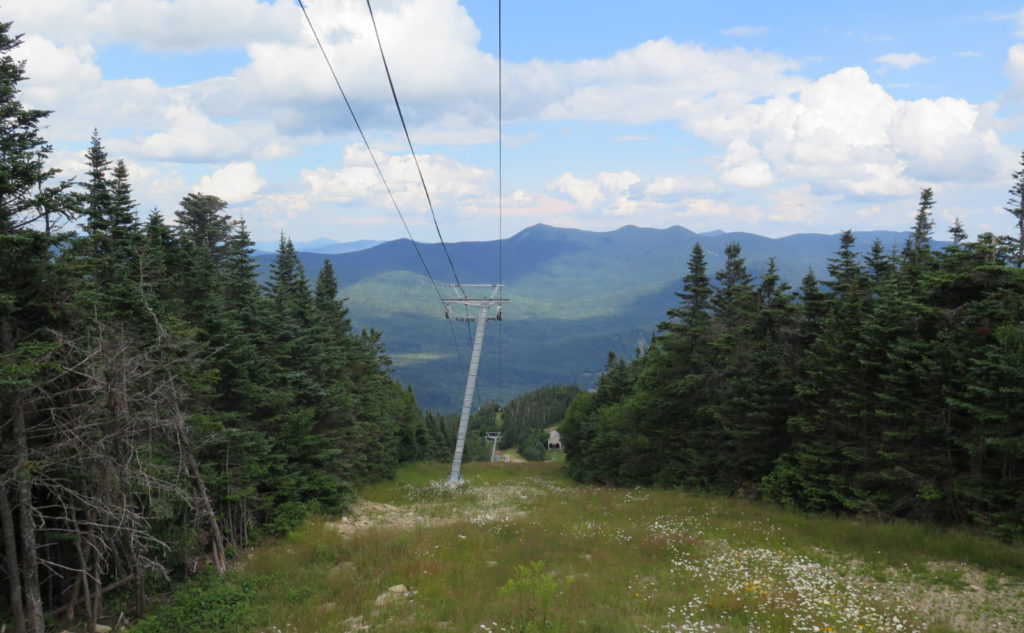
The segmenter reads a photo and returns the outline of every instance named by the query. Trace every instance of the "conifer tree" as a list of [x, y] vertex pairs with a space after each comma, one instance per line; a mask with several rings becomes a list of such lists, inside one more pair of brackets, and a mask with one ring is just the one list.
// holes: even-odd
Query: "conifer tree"
[[94, 129], [91, 139], [90, 147], [86, 154], [88, 168], [86, 181], [83, 185], [83, 212], [86, 218], [86, 228], [88, 232], [95, 234], [102, 235], [106, 233], [109, 220], [108, 216], [112, 200], [110, 173], [110, 162], [101, 140], [98, 130]]
[[54, 279], [51, 247], [57, 242], [52, 230], [59, 218], [72, 216], [74, 208], [67, 196], [68, 183], [49, 184], [59, 173], [47, 165], [52, 149], [39, 133], [48, 111], [27, 108], [19, 101], [20, 83], [26, 79], [24, 61], [16, 61], [12, 55], [22, 42], [21, 36], [11, 34], [11, 22], [0, 22], [0, 441], [3, 469], [0, 473], [0, 523], [3, 532], [4, 558], [14, 632], [43, 633], [45, 627], [36, 531], [36, 493], [43, 474], [34, 461], [39, 457], [42, 420], [35, 416], [28, 402], [35, 383], [52, 374], [42, 359], [55, 344], [43, 330], [55, 320], [53, 307], [60, 304]]
[[1009, 191], [1010, 198], [1004, 210], [1014, 216], [1017, 231], [1017, 235], [1010, 238], [1010, 261], [1018, 268], [1024, 267], [1024, 152], [1022, 152], [1019, 164], [1021, 168], [1012, 174], [1013, 183]]
[[873, 501], [865, 491], [857, 488], [854, 479], [872, 450], [865, 442], [867, 434], [864, 417], [871, 410], [870, 401], [871, 384], [878, 378], [864, 369], [861, 363], [866, 348], [860, 336], [861, 323], [869, 307], [866, 295], [866, 276], [857, 261], [852, 232], [846, 231], [841, 235], [839, 249], [829, 261], [830, 280], [826, 283], [831, 292], [827, 299], [829, 313], [817, 336], [806, 352], [801, 376], [796, 386], [795, 412], [788, 422], [792, 443], [790, 450], [781, 458], [765, 482], [765, 490], [770, 497], [783, 503], [817, 511], [856, 510], [867, 509]]
[[966, 231], [964, 229], [958, 216], [954, 221], [953, 225], [950, 226], [949, 231], [953, 241], [953, 247], [958, 247], [967, 237]]
[[912, 234], [908, 243], [908, 253], [913, 264], [917, 266], [922, 265], [924, 259], [930, 251], [929, 246], [933, 231], [934, 223], [930, 215], [931, 210], [934, 205], [933, 193], [930, 187], [921, 189], [919, 205], [915, 218], [915, 223]]
[[740, 257], [741, 248], [738, 243], [732, 242], [725, 248], [726, 260], [724, 268], [717, 272], [715, 276], [718, 286], [711, 299], [712, 310], [718, 324], [726, 331], [733, 331], [748, 320], [753, 310], [755, 297], [752, 285], [753, 278], [747, 271], [744, 259]]
[[724, 491], [751, 490], [769, 472], [779, 455], [788, 447], [787, 420], [792, 413], [793, 383], [797, 367], [794, 360], [797, 356], [797, 313], [789, 286], [779, 278], [774, 258], [770, 258], [756, 291], [756, 305], [749, 317], [742, 336], [732, 350], [723, 350], [717, 357], [729, 366], [721, 389], [721, 403], [715, 410], [716, 417], [722, 425], [723, 438], [717, 470], [720, 479], [718, 487]]
[[865, 257], [866, 270], [873, 293], [877, 293], [879, 287], [882, 282], [888, 275], [892, 269], [893, 263], [884, 248], [880, 239], [876, 239], [873, 241], [871, 249]]
[[639, 419], [634, 423], [627, 414], [635, 409], [635, 401], [644, 397], [634, 391], [643, 363], [640, 359], [627, 363], [610, 351], [605, 369], [599, 379], [595, 393], [583, 392], [569, 405], [559, 430], [565, 447], [570, 475], [579, 481], [607, 484], [651, 484], [658, 465], [652, 461], [660, 458], [660, 451], [647, 426], [656, 421]]
[[903, 254], [903, 269], [902, 274], [907, 278], [910, 288], [915, 292], [921, 291], [917, 287], [923, 280], [935, 263], [935, 259], [930, 247], [934, 223], [929, 213], [934, 204], [933, 194], [929, 187], [921, 190], [921, 196], [912, 233], [905, 246]]
[[340, 476], [351, 481], [359, 481], [363, 473], [359, 465], [364, 463], [370, 435], [374, 432], [374, 420], [357, 416], [356, 380], [353, 374], [353, 358], [357, 344], [344, 302], [337, 298], [338, 291], [336, 275], [329, 260], [325, 260], [317, 277], [314, 294], [315, 330], [317, 354], [311, 368], [323, 391], [323, 398], [318, 404], [318, 427], [339, 447], [338, 464]]
[[800, 322], [799, 333], [801, 349], [806, 349], [816, 338], [825, 324], [829, 309], [826, 296], [822, 291], [813, 270], [809, 268], [807, 272], [802, 279], [798, 293], [799, 297]]
[[703, 250], [698, 242], [692, 250], [683, 284], [683, 292], [675, 294], [682, 300], [682, 304], [668, 311], [669, 320], [659, 325], [660, 333], [651, 349], [643, 371], [637, 379], [637, 393], [628, 411], [614, 411], [615, 417], [626, 419], [635, 413], [639, 435], [646, 437], [646, 444], [634, 460], [635, 477], [642, 480], [652, 480], [664, 485], [687, 485], [694, 488], [707, 488], [711, 474], [702, 468], [708, 455], [701, 452], [708, 441], [714, 422], [708, 406], [714, 387], [712, 377], [713, 347], [712, 291]]
[[123, 160], [119, 160], [112, 171], [98, 133], [94, 130], [87, 158], [89, 169], [80, 198], [86, 215], [85, 239], [74, 240], [72, 254], [83, 278], [82, 304], [91, 304], [91, 310], [115, 318], [137, 321], [142, 318], [142, 301], [140, 295], [140, 260], [143, 237], [141, 226], [135, 213], [136, 204], [132, 196], [128, 170]]

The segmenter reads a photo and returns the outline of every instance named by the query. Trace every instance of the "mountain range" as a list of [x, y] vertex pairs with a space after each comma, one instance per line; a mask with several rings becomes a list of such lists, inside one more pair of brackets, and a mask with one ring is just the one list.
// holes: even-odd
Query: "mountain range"
[[[336, 254], [352, 252], [366, 249], [381, 243], [380, 241], [362, 240], [351, 242], [339, 242], [326, 237], [307, 242], [294, 242], [293, 245], [298, 251], [322, 254]], [[279, 241], [273, 242], [256, 242], [254, 246], [259, 254], [275, 253], [279, 246]]]
[[[330, 260], [339, 280], [339, 296], [345, 298], [354, 327], [380, 330], [397, 379], [412, 386], [421, 407], [448, 413], [461, 407], [474, 326], [445, 318], [440, 296], [455, 297], [448, 284], [459, 283], [505, 283], [501, 295], [508, 300], [501, 321], [487, 324], [480, 366], [476, 404], [492, 399], [503, 401], [546, 384], [577, 384], [586, 389], [594, 385], [611, 352], [631, 357], [648, 343], [670, 307], [676, 306], [693, 244], [702, 243], [711, 277], [725, 261], [724, 248], [731, 242], [739, 242], [750, 273], [759, 276], [774, 255], [781, 277], [795, 287], [811, 267], [821, 281], [827, 279], [827, 261], [839, 247], [839, 235], [801, 234], [774, 239], [747, 233], [695, 233], [682, 227], [655, 229], [626, 226], [612, 232], [593, 232], [538, 224], [502, 241], [447, 243], [447, 255], [440, 244], [415, 244], [407, 239], [383, 242], [361, 250], [341, 253], [310, 252], [295, 245], [308, 275], [314, 279], [324, 260]], [[857, 250], [866, 253], [877, 238], [887, 250], [903, 248], [908, 232], [855, 232]], [[265, 275], [274, 255], [256, 255]], [[456, 316], [474, 316], [457, 310]]]

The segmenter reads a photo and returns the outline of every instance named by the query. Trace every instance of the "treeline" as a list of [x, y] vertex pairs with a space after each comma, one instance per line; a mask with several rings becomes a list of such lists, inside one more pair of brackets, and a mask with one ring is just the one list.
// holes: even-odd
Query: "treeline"
[[[490, 459], [492, 447], [482, 440], [487, 432], [502, 432], [498, 447], [502, 450], [515, 448], [521, 457], [529, 461], [542, 461], [546, 458], [547, 428], [557, 425], [563, 418], [570, 404], [582, 392], [578, 386], [549, 385], [512, 398], [504, 406], [495, 402], [486, 402], [470, 416], [464, 461], [485, 461]], [[453, 422], [457, 428], [457, 419]]]
[[124, 161], [111, 162], [96, 133], [87, 154], [88, 172], [80, 183], [61, 182], [47, 161], [52, 149], [39, 133], [48, 112], [24, 108], [17, 98], [25, 67], [10, 56], [21, 41], [0, 23], [0, 416], [0, 523], [3, 547], [0, 617], [15, 632], [43, 633], [46, 617], [85, 621], [90, 631], [115, 593], [121, 609], [141, 613], [155, 579], [209, 565], [223, 571], [232, 553], [261, 535], [284, 533], [312, 512], [341, 510], [352, 501], [355, 483], [390, 477], [400, 462], [439, 454], [445, 433], [427, 426], [411, 392], [392, 380], [378, 331], [353, 332], [332, 269], [326, 262], [311, 286], [289, 240], [283, 237], [266, 285], [259, 285], [246, 226], [225, 212], [226, 204], [212, 195], [188, 194], [170, 223], [156, 210], [140, 222]]
[[548, 436], [546, 429], [557, 425], [563, 418], [570, 404], [581, 392], [578, 386], [549, 385], [510, 400], [502, 410], [502, 438], [500, 444], [501, 448], [517, 447], [521, 456], [530, 461], [540, 461], [545, 459]]
[[877, 240], [866, 253], [857, 253], [851, 232], [845, 232], [828, 267], [830, 278], [821, 284], [810, 271], [796, 292], [778, 278], [773, 260], [757, 280], [749, 274], [737, 243], [727, 247], [725, 266], [710, 279], [700, 244], [693, 248], [678, 307], [671, 309], [648, 350], [630, 363], [612, 356], [595, 392], [582, 394], [572, 404], [561, 427], [571, 476], [581, 481], [618, 485], [678, 486], [693, 490], [758, 495], [804, 510], [912, 518], [948, 524], [976, 524], [1003, 538], [1024, 539], [1024, 305], [1024, 161], [1015, 175], [1010, 207], [1021, 235], [1001, 238], [986, 232], [970, 243], [958, 220], [950, 229], [951, 245], [933, 248], [932, 190], [923, 189], [912, 235], [902, 249], [885, 249]]

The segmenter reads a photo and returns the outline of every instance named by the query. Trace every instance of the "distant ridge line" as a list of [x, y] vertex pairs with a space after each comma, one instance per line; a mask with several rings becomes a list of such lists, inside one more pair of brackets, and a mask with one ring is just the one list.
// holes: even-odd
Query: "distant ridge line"
[[[541, 231], [570, 234], [612, 235], [620, 232], [637, 231], [650, 232], [683, 231], [699, 238], [750, 237], [772, 241], [776, 241], [806, 237], [834, 237], [838, 239], [842, 232], [829, 233], [811, 232], [801, 232], [778, 237], [772, 237], [746, 231], [726, 231], [718, 229], [699, 233], [678, 224], [661, 228], [640, 226], [628, 224], [606, 231], [597, 231], [572, 227], [560, 227], [543, 223], [537, 223], [521, 230], [510, 237], [502, 238], [506, 241], [522, 237], [532, 232]], [[309, 242], [292, 242], [298, 252], [334, 254], [364, 250], [385, 244], [410, 241], [406, 236], [389, 240], [358, 240], [350, 242], [339, 242], [325, 237]], [[854, 230], [853, 234], [859, 239], [863, 237], [894, 237], [910, 235], [911, 231], [881, 230]], [[279, 242], [255, 242], [257, 250], [268, 252], [276, 252], [278, 243]], [[449, 241], [445, 244], [488, 244], [497, 242], [497, 239], [471, 240]], [[423, 246], [440, 246], [440, 242], [418, 241]], [[941, 246], [951, 242], [932, 239], [931, 244]], [[354, 246], [351, 250], [327, 250], [331, 248]], [[324, 243], [324, 247], [318, 246], [309, 249], [309, 245]]]

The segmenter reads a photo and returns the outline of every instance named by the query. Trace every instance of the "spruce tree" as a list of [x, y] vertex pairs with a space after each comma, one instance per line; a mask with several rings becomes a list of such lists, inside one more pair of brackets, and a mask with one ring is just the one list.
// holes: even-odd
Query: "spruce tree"
[[903, 254], [904, 264], [903, 274], [907, 277], [911, 287], [916, 287], [934, 264], [934, 256], [930, 248], [934, 223], [930, 216], [931, 207], [935, 206], [931, 188], [924, 188], [921, 192], [921, 196], [912, 233], [906, 244]]
[[91, 138], [90, 147], [86, 154], [88, 169], [86, 182], [82, 185], [84, 189], [83, 198], [83, 211], [87, 222], [86, 227], [91, 233], [104, 234], [107, 228], [107, 215], [111, 205], [110, 176], [110, 163], [108, 155], [102, 145], [98, 130], [94, 130]]
[[86, 310], [129, 321], [142, 319], [141, 285], [145, 280], [140, 278], [140, 260], [143, 235], [141, 226], [135, 213], [136, 203], [133, 199], [128, 170], [123, 160], [119, 160], [112, 171], [98, 133], [94, 131], [87, 157], [89, 169], [80, 197], [86, 217], [84, 239], [73, 240], [72, 255], [83, 278], [81, 298]]
[[1010, 238], [1010, 261], [1018, 268], [1024, 267], [1024, 152], [1022, 152], [1019, 164], [1021, 168], [1012, 174], [1013, 183], [1009, 191], [1010, 198], [1004, 210], [1014, 216], [1017, 231], [1017, 235]]
[[634, 477], [641, 480], [652, 480], [663, 485], [685, 485], [695, 488], [708, 488], [711, 474], [705, 469], [707, 454], [701, 453], [715, 424], [708, 406], [715, 388], [712, 375], [713, 349], [712, 290], [702, 247], [697, 243], [692, 250], [681, 293], [676, 293], [682, 304], [668, 311], [669, 320], [659, 325], [660, 333], [651, 349], [643, 371], [637, 380], [637, 393], [628, 410], [614, 410], [611, 421], [627, 419], [636, 414], [638, 434], [646, 440], [633, 461]]
[[953, 225], [949, 228], [949, 232], [952, 238], [952, 246], [957, 247], [968, 237], [958, 216], [954, 221]]
[[818, 511], [867, 510], [873, 502], [868, 493], [856, 487], [855, 477], [873, 450], [867, 441], [864, 417], [871, 409], [871, 390], [876, 378], [860, 364], [867, 350], [860, 336], [861, 323], [869, 308], [866, 277], [857, 260], [852, 232], [846, 231], [841, 235], [839, 249], [829, 261], [830, 280], [826, 283], [831, 292], [826, 298], [828, 315], [806, 352], [800, 377], [797, 382], [793, 416], [787, 422], [793, 445], [780, 459], [765, 483], [766, 493], [772, 498], [786, 504]]
[[716, 417], [722, 425], [723, 436], [718, 467], [720, 489], [732, 492], [739, 490], [751, 491], [762, 478], [768, 474], [779, 455], [788, 447], [787, 420], [792, 413], [793, 390], [796, 368], [795, 359], [798, 354], [797, 313], [789, 286], [779, 278], [774, 258], [770, 258], [756, 291], [756, 304], [733, 350], [722, 350], [718, 361], [729, 365], [722, 386], [721, 403], [716, 409]]
[[0, 442], [3, 467], [0, 489], [0, 524], [2, 528], [9, 602], [15, 632], [43, 633], [45, 627], [36, 524], [37, 504], [35, 494], [45, 475], [38, 460], [44, 454], [46, 433], [39, 427], [46, 422], [29, 405], [33, 384], [52, 374], [43, 360], [55, 344], [45, 330], [57, 324], [54, 307], [62, 304], [52, 259], [52, 248], [59, 237], [52, 232], [60, 218], [73, 215], [74, 205], [68, 200], [68, 183], [51, 184], [59, 171], [46, 166], [53, 149], [39, 133], [49, 111], [27, 108], [19, 101], [20, 83], [26, 79], [24, 63], [11, 56], [22, 42], [21, 36], [11, 34], [11, 22], [0, 22]]
[[739, 437], [747, 434], [748, 417], [746, 407], [754, 372], [754, 355], [750, 354], [754, 336], [754, 322], [757, 297], [738, 243], [727, 244], [725, 266], [714, 275], [718, 284], [711, 299], [715, 333], [709, 366], [709, 382], [718, 386], [709, 392], [700, 416], [708, 426], [694, 434], [694, 453], [701, 461], [692, 465], [695, 471], [705, 473], [701, 486], [730, 492], [744, 476], [739, 473], [748, 469], [741, 467], [737, 468], [737, 456], [729, 457], [730, 449], [738, 448], [742, 441]]

